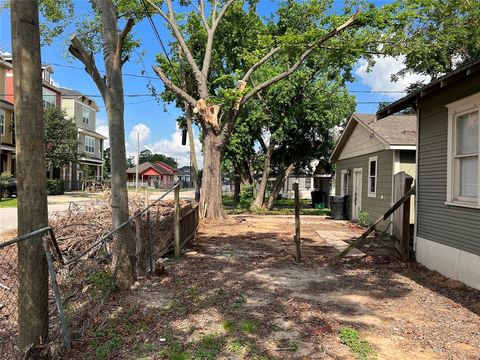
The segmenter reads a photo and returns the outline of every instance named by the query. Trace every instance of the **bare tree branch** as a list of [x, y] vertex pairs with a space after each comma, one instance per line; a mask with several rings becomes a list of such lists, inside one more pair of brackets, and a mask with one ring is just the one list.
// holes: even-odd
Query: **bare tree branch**
[[124, 28], [120, 33], [118, 37], [117, 43], [117, 47], [116, 52], [117, 56], [121, 56], [125, 39], [131, 30], [134, 25], [134, 19], [130, 18], [129, 18]]
[[84, 64], [86, 72], [91, 76], [98, 88], [103, 98], [105, 98], [106, 86], [105, 80], [102, 77], [97, 69], [93, 55], [88, 53], [81, 42], [74, 34], [70, 39], [71, 44], [68, 49], [70, 53]]
[[207, 32], [209, 32], [210, 28], [205, 13], [205, 8], [203, 0], [198, 0], [198, 7], [194, 5], [193, 0], [192, 2], [192, 6], [194, 6], [197, 10], [200, 15], [204, 26]]
[[311, 44], [308, 47], [300, 56], [296, 62], [289, 68], [284, 72], [275, 76], [268, 80], [258, 85], [251, 90], [243, 99], [241, 103], [242, 105], [258, 92], [287, 77], [294, 73], [304, 62], [313, 51], [317, 47], [329, 40], [331, 38], [337, 35], [350, 26], [355, 20], [358, 16], [359, 12], [359, 10], [341, 25], [331, 31], [327, 34]]
[[206, 28], [208, 36], [207, 37], [207, 41], [205, 49], [205, 53], [203, 61], [202, 69], [202, 73], [205, 79], [207, 79], [211, 60], [213, 44], [214, 36], [219, 23], [224, 15], [228, 9], [236, 0], [229, 0], [224, 6], [221, 10], [217, 18], [214, 18], [212, 12], [212, 23], [211, 28]]
[[274, 55], [280, 51], [280, 47], [275, 47], [277, 48], [272, 48], [269, 53], [262, 58], [250, 68], [242, 79], [243, 81], [247, 82], [254, 71], [257, 69], [267, 61]]
[[160, 67], [152, 67], [155, 72], [160, 78], [166, 87], [172, 91], [188, 103], [192, 108], [196, 107], [197, 103], [195, 99], [191, 96], [184, 90], [172, 82], [165, 73]]

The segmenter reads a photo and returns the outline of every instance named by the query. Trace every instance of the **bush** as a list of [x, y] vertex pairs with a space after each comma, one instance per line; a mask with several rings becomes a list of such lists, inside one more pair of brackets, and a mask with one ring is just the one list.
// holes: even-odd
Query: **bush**
[[237, 208], [245, 209], [249, 209], [254, 200], [254, 186], [250, 185], [248, 185], [243, 187], [242, 191], [240, 193], [240, 198], [239, 203], [237, 206]]
[[368, 225], [368, 221], [369, 213], [365, 211], [362, 210], [359, 214], [359, 224], [363, 227], [367, 227]]
[[48, 179], [47, 184], [47, 191], [48, 195], [60, 195], [64, 194], [65, 188], [65, 183], [63, 180], [55, 179]]

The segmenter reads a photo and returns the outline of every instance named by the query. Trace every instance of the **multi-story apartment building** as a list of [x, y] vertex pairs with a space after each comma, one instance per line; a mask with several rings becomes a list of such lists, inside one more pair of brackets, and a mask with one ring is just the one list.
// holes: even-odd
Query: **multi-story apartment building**
[[101, 181], [102, 179], [104, 161], [103, 156], [104, 142], [107, 138], [95, 131], [96, 127], [96, 112], [98, 112], [98, 108], [95, 101], [75, 90], [60, 88], [61, 94], [61, 107], [67, 114], [67, 118], [72, 119], [76, 124], [78, 130], [79, 148], [79, 160], [77, 164], [73, 164], [63, 169], [62, 177], [67, 181], [67, 188], [76, 189], [80, 188], [82, 181], [88, 179]]
[[8, 95], [13, 94], [13, 82], [11, 87], [7, 87], [7, 76], [11, 76], [12, 65], [0, 56], [0, 173], [5, 172], [9, 173], [15, 177], [15, 132], [14, 128], [13, 103], [7, 100]]

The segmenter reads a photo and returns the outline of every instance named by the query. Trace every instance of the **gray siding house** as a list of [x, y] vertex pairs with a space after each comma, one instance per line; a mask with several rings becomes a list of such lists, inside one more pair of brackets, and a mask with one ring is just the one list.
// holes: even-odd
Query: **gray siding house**
[[76, 90], [60, 88], [61, 94], [61, 107], [67, 114], [67, 118], [71, 118], [76, 124], [78, 132], [79, 146], [79, 156], [77, 164], [72, 164], [64, 168], [61, 175], [66, 182], [66, 188], [69, 190], [78, 190], [81, 186], [83, 180], [88, 179], [101, 181], [103, 177], [103, 169], [104, 161], [103, 157], [104, 141], [108, 138], [96, 132], [96, 113], [98, 109], [95, 101], [85, 96]]
[[[349, 120], [335, 147], [330, 158], [331, 163], [336, 164], [335, 175], [335, 195], [340, 196], [348, 195], [346, 207], [348, 219], [359, 220], [361, 212], [367, 213], [367, 223], [371, 223], [383, 215], [393, 204], [393, 174], [403, 171], [415, 178], [416, 136], [416, 116], [408, 115], [396, 115], [377, 120], [375, 114], [353, 114]], [[386, 222], [379, 227], [384, 230], [388, 227], [390, 223]], [[411, 223], [414, 219], [412, 210]]]
[[410, 106], [415, 107], [418, 118], [418, 144], [416, 214], [416, 226], [414, 244], [417, 261], [432, 269], [480, 290], [480, 168], [479, 164], [480, 142], [479, 116], [480, 112], [480, 59], [430, 83], [421, 89], [392, 104], [378, 113], [378, 117], [384, 117]]

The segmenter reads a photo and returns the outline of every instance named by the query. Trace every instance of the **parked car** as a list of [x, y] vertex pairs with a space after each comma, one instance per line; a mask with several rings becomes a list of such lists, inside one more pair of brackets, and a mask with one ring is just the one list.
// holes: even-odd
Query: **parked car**
[[8, 182], [7, 186], [6, 187], [2, 189], [1, 197], [4, 198], [8, 198], [13, 196], [17, 196], [17, 181], [15, 178], [11, 178]]

